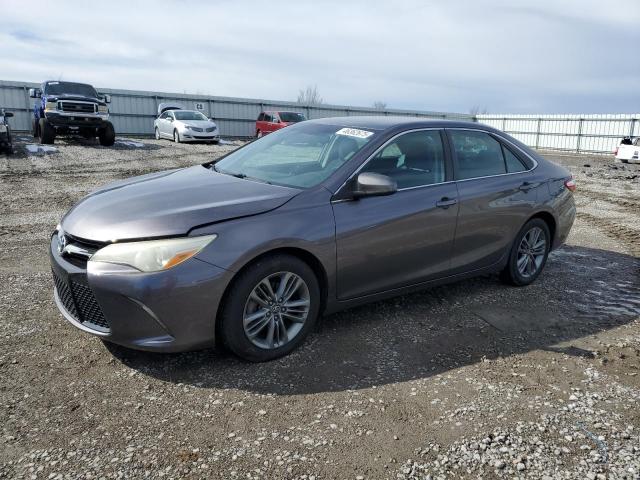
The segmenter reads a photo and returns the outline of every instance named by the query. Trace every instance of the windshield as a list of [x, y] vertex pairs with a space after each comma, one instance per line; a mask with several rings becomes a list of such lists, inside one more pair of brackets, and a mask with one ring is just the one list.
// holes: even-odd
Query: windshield
[[195, 111], [188, 111], [174, 110], [174, 115], [177, 120], [208, 120], [206, 116], [199, 112]]
[[289, 123], [295, 123], [300, 122], [306, 120], [305, 116], [299, 113], [295, 112], [279, 112], [279, 116], [281, 120], [281, 121]]
[[373, 138], [375, 132], [368, 130], [345, 128], [341, 126], [309, 123], [304, 122], [288, 128], [279, 130], [249, 144], [217, 162], [213, 167], [218, 172], [296, 188], [310, 188], [322, 182], [352, 157]]
[[91, 85], [69, 82], [50, 82], [45, 85], [45, 94], [50, 95], [61, 95], [65, 94], [85, 96], [95, 98], [99, 97], [96, 91]]

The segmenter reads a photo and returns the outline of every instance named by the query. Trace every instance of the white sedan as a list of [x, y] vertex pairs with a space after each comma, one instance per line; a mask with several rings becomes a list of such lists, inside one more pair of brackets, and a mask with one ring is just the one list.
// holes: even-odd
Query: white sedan
[[217, 125], [200, 112], [194, 110], [172, 109], [166, 109], [160, 113], [159, 117], [154, 122], [155, 139], [167, 138], [172, 139], [175, 143], [194, 141], [201, 141], [218, 143], [220, 139], [220, 135]]
[[640, 163], [640, 137], [636, 138], [633, 142], [628, 136], [621, 141], [620, 145], [616, 148], [615, 153], [615, 158], [620, 161], [624, 163]]

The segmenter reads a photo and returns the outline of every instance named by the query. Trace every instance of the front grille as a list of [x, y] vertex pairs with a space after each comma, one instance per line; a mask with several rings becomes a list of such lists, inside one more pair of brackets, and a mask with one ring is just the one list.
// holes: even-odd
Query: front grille
[[207, 132], [211, 132], [215, 131], [216, 127], [208, 127], [210, 128], [206, 128], [205, 131]]
[[76, 282], [72, 280], [68, 283], [53, 271], [53, 276], [56, 289], [59, 297], [64, 307], [71, 316], [81, 323], [91, 327], [98, 327], [102, 330], [109, 330], [110, 326], [103, 314], [90, 288], [86, 285]]
[[78, 319], [78, 315], [72, 295], [71, 291], [66, 283], [53, 271], [53, 276], [56, 289], [59, 297], [65, 309], [76, 319]]
[[69, 113], [95, 113], [96, 109], [96, 105], [92, 103], [88, 103], [65, 101], [61, 101], [60, 104], [61, 111]]
[[190, 127], [190, 128], [192, 131], [201, 132], [203, 131], [203, 129], [199, 127]]
[[88, 286], [72, 281], [71, 282], [71, 287], [78, 311], [79, 311], [84, 323], [88, 323], [107, 329], [110, 327], [101, 310], [91, 290]]

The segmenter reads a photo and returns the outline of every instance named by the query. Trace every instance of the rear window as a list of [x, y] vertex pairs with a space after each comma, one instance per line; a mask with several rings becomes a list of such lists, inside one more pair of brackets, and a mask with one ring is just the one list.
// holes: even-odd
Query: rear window
[[306, 120], [305, 116], [299, 113], [295, 112], [279, 112], [279, 116], [282, 121], [284, 122], [291, 123], [295, 123], [300, 122]]

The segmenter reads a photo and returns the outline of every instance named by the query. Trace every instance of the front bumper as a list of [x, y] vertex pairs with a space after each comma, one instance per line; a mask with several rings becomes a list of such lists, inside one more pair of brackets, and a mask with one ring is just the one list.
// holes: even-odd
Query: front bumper
[[167, 271], [148, 273], [134, 273], [129, 269], [115, 265], [97, 264], [88, 268], [81, 261], [61, 256], [58, 251], [56, 236], [51, 237], [50, 260], [55, 283], [54, 294], [56, 304], [66, 319], [77, 328], [111, 342], [135, 349], [162, 352], [173, 352], [191, 350], [213, 346], [215, 339], [215, 316], [225, 288], [231, 277], [230, 272], [195, 258], [186, 261]]
[[92, 127], [99, 128], [105, 126], [109, 119], [109, 115], [97, 113], [93, 114], [79, 113], [69, 113], [53, 111], [45, 111], [45, 119], [54, 127]]
[[190, 130], [185, 129], [180, 132], [180, 142], [217, 142], [220, 140], [219, 129], [212, 132], [198, 132]]

